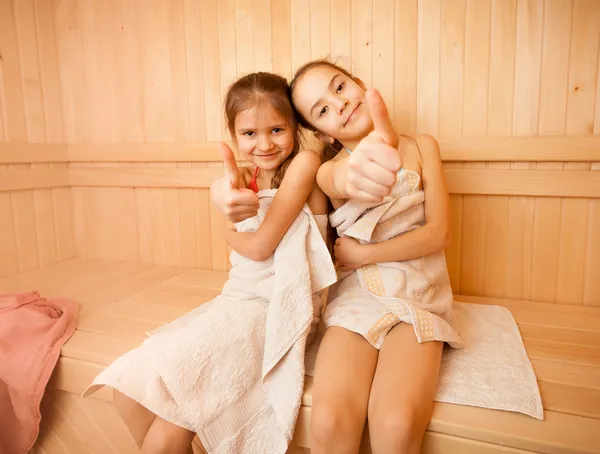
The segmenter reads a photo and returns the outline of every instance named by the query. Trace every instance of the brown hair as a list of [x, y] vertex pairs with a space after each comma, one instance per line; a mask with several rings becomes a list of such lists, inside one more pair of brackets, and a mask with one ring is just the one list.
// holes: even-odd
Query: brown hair
[[[327, 66], [340, 72], [350, 78], [354, 79], [353, 75], [345, 69], [327, 59], [318, 59], [307, 63], [300, 67], [296, 72], [290, 83], [290, 90], [292, 93], [298, 81], [310, 70], [316, 67], [323, 66]], [[322, 162], [326, 162], [336, 156], [343, 146], [337, 139], [334, 139], [334, 144], [326, 143], [321, 151]], [[313, 125], [309, 123], [305, 117], [294, 107], [296, 116], [300, 125], [305, 128], [316, 133], [317, 129]]]
[[[290, 83], [290, 92], [293, 92], [294, 88], [299, 80], [310, 70], [320, 66], [327, 66], [340, 72], [353, 80], [354, 78], [351, 73], [338, 65], [327, 59], [318, 59], [307, 63], [300, 67], [296, 72]], [[320, 152], [322, 163], [326, 162], [334, 158], [343, 147], [342, 143], [335, 138], [333, 144], [326, 142]], [[328, 222], [328, 236], [327, 245], [333, 257], [333, 247], [337, 238], [337, 231]], [[317, 129], [313, 125], [309, 123], [305, 117], [294, 107], [295, 114], [300, 125], [305, 128], [316, 133]], [[329, 213], [333, 212], [333, 206], [329, 198], [327, 198], [327, 207]]]
[[300, 137], [298, 123], [291, 100], [291, 90], [285, 78], [275, 74], [264, 72], [255, 72], [242, 77], [235, 82], [229, 87], [225, 100], [225, 116], [230, 134], [235, 143], [235, 118], [241, 112], [266, 101], [284, 118], [291, 128], [294, 140], [294, 145], [291, 153], [276, 171], [271, 183], [271, 189], [279, 188], [287, 169], [294, 157], [298, 154], [300, 146]]

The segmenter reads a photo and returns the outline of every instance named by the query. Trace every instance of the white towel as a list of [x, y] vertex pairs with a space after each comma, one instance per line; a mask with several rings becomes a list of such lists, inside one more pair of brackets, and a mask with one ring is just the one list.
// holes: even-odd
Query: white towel
[[[231, 256], [232, 270], [221, 295], [181, 318], [159, 329], [138, 348], [118, 359], [97, 377], [85, 395], [95, 391], [99, 386], [109, 385], [134, 398], [163, 418], [197, 433], [205, 449], [210, 453], [285, 453], [292, 438], [303, 392], [305, 368], [304, 363], [306, 340], [313, 317], [313, 295], [336, 281], [336, 275], [331, 258], [310, 210], [305, 206], [279, 244], [272, 257], [262, 262], [253, 262], [234, 252]], [[239, 231], [253, 231], [258, 228], [277, 190], [259, 191], [259, 215], [236, 225]], [[149, 364], [154, 374], [135, 366], [142, 363]]]

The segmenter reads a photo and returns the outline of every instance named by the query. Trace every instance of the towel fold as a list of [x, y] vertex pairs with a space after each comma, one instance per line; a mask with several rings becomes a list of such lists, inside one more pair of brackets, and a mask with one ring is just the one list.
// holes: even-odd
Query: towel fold
[[0, 293], [0, 453], [5, 454], [24, 454], [31, 449], [39, 433], [40, 413], [40, 405], [45, 389], [60, 355], [61, 347], [75, 331], [79, 306], [76, 302], [66, 299], [55, 299], [49, 300], [42, 298], [38, 292], [26, 293]]

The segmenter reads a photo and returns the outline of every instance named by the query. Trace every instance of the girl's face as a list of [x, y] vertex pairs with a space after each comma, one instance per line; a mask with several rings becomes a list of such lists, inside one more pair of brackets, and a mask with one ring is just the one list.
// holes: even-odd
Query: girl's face
[[310, 69], [300, 77], [295, 86], [292, 94], [294, 105], [306, 120], [320, 132], [345, 144], [360, 140], [367, 135], [373, 127], [368, 107], [365, 101], [365, 87], [359, 80], [355, 80], [347, 76], [336, 69], [326, 65], [319, 65]]
[[292, 152], [294, 147], [294, 135], [291, 125], [267, 101], [237, 114], [235, 120], [235, 138], [239, 152], [244, 158], [263, 170], [276, 170]]

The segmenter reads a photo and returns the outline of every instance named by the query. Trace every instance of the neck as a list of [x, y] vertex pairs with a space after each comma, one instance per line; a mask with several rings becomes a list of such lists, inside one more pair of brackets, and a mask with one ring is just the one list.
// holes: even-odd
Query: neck
[[355, 151], [354, 150], [360, 142], [360, 138], [359, 140], [348, 140], [341, 142], [343, 146], [351, 151]]

